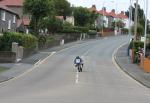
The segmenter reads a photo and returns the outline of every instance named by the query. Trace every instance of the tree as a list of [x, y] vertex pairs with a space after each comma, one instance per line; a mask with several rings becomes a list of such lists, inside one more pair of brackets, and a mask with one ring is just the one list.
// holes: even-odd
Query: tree
[[72, 9], [69, 2], [66, 0], [54, 0], [54, 4], [56, 12], [56, 15], [64, 16], [65, 20], [67, 18], [65, 17], [71, 15], [72, 11]]
[[[138, 40], [144, 33], [144, 27], [140, 24], [138, 22], [137, 29], [137, 34]], [[132, 26], [131, 30], [134, 35], [134, 26]]]
[[60, 31], [62, 29], [63, 21], [59, 19], [58, 19], [54, 16], [50, 16], [48, 17], [47, 17], [42, 20], [41, 19], [40, 26], [40, 27], [44, 29], [46, 28], [49, 30], [47, 31], [53, 34], [56, 32]]
[[114, 27], [113, 29], [115, 29], [115, 25], [118, 27], [116, 28], [124, 28], [125, 27], [125, 23], [121, 20], [119, 20], [117, 21], [115, 23], [115, 20], [112, 24], [112, 27]]
[[89, 9], [81, 7], [77, 7], [73, 8], [73, 9], [75, 20], [75, 25], [78, 26], [87, 26], [85, 27], [90, 26], [94, 24], [97, 17], [97, 14], [94, 13], [89, 11]]
[[32, 16], [32, 24], [33, 22], [34, 26], [32, 26], [35, 33], [39, 32], [38, 31], [38, 27], [39, 29], [38, 25], [39, 21], [45, 17], [54, 13], [55, 12], [54, 7], [54, 5], [53, 0], [25, 0], [24, 3], [24, 7], [23, 5], [24, 11], [24, 13], [28, 14]]
[[[137, 32], [139, 32], [137, 35], [141, 34], [141, 31], [143, 35], [144, 34], [145, 22], [146, 21], [145, 18], [146, 20], [145, 16], [143, 8], [142, 10], [139, 4], [138, 7], [138, 25]], [[136, 4], [135, 2], [134, 7], [132, 5], [127, 12], [125, 12], [128, 17], [129, 17], [129, 12], [131, 8], [132, 10], [132, 19], [134, 22], [135, 14], [135, 10]], [[147, 27], [148, 29], [148, 26]]]
[[[144, 18], [145, 20], [145, 16], [144, 11], [145, 10], [141, 9], [140, 5], [138, 5], [138, 19], [140, 19]], [[126, 12], [125, 13], [129, 18], [129, 12], [131, 8], [132, 10], [132, 19], [134, 22], [135, 14], [135, 10], [136, 4], [135, 2], [134, 7], [132, 6], [128, 8], [130, 9]]]

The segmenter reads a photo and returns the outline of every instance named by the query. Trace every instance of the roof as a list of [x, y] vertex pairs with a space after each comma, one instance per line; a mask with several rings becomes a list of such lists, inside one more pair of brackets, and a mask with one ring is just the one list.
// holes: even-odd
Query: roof
[[96, 8], [96, 5], [92, 5], [91, 9], [90, 7], [89, 10], [89, 11], [94, 12], [98, 12]]
[[124, 14], [123, 10], [121, 13], [117, 15], [117, 18], [122, 19], [128, 19], [128, 17]]
[[2, 5], [11, 6], [23, 6], [23, 4], [24, 0], [0, 0], [0, 4]]
[[109, 16], [109, 13], [105, 10], [101, 10], [99, 11], [98, 12], [98, 13], [105, 16]]
[[18, 14], [14, 11], [3, 5], [0, 5], [0, 9], [2, 9], [9, 12], [14, 14], [18, 16]]
[[30, 22], [30, 19], [28, 18], [24, 18], [22, 19], [18, 19], [17, 22], [17, 27], [18, 27], [23, 23], [24, 26], [29, 26]]
[[112, 10], [112, 11], [108, 13], [108, 15], [114, 17], [115, 19], [117, 15], [116, 15], [115, 11]]

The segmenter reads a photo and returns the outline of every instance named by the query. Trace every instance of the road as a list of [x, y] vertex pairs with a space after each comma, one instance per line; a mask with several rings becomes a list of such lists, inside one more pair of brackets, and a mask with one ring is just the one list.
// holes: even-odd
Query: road
[[[120, 45], [129, 41], [129, 38], [126, 36], [117, 36], [115, 37], [110, 37], [99, 39], [94, 40], [81, 44], [77, 44], [74, 46], [57, 52], [53, 55], [49, 57], [43, 62], [32, 70], [24, 75], [12, 80], [5, 83], [0, 84], [0, 103], [150, 103], [150, 90], [147, 88], [141, 85], [129, 77], [119, 69], [115, 65], [112, 60], [112, 56], [114, 52]], [[73, 64], [73, 60], [77, 56], [82, 56], [85, 64], [84, 67], [83, 72], [79, 73], [77, 71]]]

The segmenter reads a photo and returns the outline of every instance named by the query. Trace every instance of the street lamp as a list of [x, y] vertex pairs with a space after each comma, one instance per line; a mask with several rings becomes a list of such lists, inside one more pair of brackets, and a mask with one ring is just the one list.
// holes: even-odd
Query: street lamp
[[114, 31], [116, 36], [117, 34], [117, 0], [115, 0], [115, 10], [116, 8], [115, 12], [116, 10], [116, 15], [115, 26], [115, 30]]
[[144, 46], [144, 56], [145, 58], [146, 50], [146, 43], [147, 31], [147, 24], [148, 12], [148, 0], [146, 0], [146, 12], [145, 25], [145, 33]]
[[135, 22], [134, 26], [135, 24], [134, 29], [134, 40], [137, 40], [137, 23], [138, 11], [138, 0], [136, 0], [136, 6], [135, 13], [135, 17], [134, 24]]
[[132, 0], [130, 0], [130, 4], [128, 5], [130, 5], [129, 12], [129, 35], [131, 36], [132, 33], [131, 32], [132, 20]]

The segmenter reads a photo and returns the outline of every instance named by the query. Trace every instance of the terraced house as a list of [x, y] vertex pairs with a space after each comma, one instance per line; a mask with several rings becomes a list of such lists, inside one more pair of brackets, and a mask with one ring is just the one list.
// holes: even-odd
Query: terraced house
[[[7, 10], [11, 11], [15, 11], [17, 14], [17, 16], [18, 14], [20, 18], [16, 20], [17, 25], [15, 29], [16, 30], [20, 32], [23, 32], [28, 33], [29, 32], [28, 27], [30, 23], [30, 21], [29, 16], [23, 14], [23, 4], [24, 0], [0, 0], [0, 5], [6, 6], [4, 7], [8, 9]], [[4, 27], [5, 29], [7, 28], [5, 27]], [[7, 19], [7, 14], [6, 17]]]
[[3, 5], [0, 5], [0, 32], [9, 31], [16, 31], [17, 27], [17, 19], [19, 16], [17, 13], [7, 7]]

